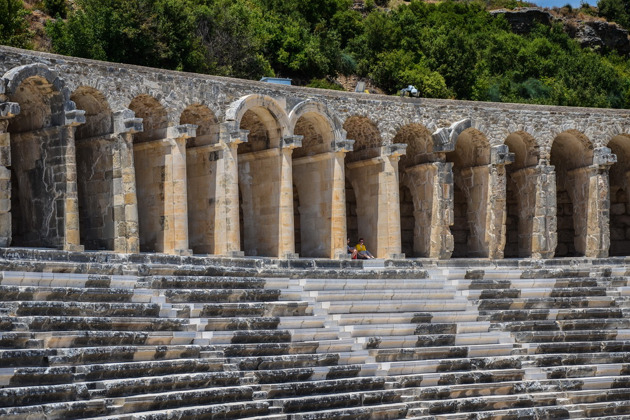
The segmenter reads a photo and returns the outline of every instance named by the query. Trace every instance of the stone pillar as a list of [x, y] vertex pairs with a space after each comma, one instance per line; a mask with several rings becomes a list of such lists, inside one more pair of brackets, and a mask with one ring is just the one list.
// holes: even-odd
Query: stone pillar
[[448, 162], [430, 162], [407, 168], [404, 175], [405, 183], [409, 189], [413, 198], [414, 210], [414, 252], [419, 256], [431, 258], [446, 259], [450, 257], [453, 251], [454, 245], [453, 237], [449, 227], [453, 222], [453, 186], [452, 163]]
[[514, 163], [514, 154], [510, 153], [507, 145], [503, 144], [491, 148], [491, 161], [489, 169], [489, 186], [486, 206], [488, 210], [486, 224], [486, 236], [489, 258], [503, 258], [506, 239], [506, 219], [507, 215], [506, 202], [507, 187], [506, 186], [506, 169], [504, 165]]
[[114, 252], [121, 253], [138, 253], [140, 250], [139, 237], [136, 181], [133, 154], [133, 134], [143, 130], [142, 119], [135, 117], [133, 111], [126, 109], [114, 113], [114, 122], [115, 144], [112, 150], [113, 173], [112, 177], [113, 191], [114, 237]]
[[278, 246], [278, 257], [283, 258], [297, 258], [298, 256], [295, 251], [293, 192], [292, 153], [293, 149], [302, 145], [302, 136], [295, 135], [293, 136], [286, 136], [282, 138], [280, 146], [280, 195], [279, 199]]
[[574, 211], [575, 247], [577, 252], [587, 257], [598, 258], [607, 257], [610, 244], [609, 221], [609, 210], [610, 206], [608, 170], [616, 161], [616, 156], [606, 147], [594, 149], [593, 158], [593, 164], [589, 166], [572, 170], [568, 172], [567, 180], [568, 190], [573, 206]]
[[239, 184], [237, 148], [240, 143], [247, 142], [248, 130], [231, 129], [229, 124], [222, 124], [220, 128], [220, 154], [218, 158], [216, 170], [215, 203], [216, 208], [214, 222], [214, 253], [219, 255], [236, 256], [242, 256], [245, 254], [241, 251], [239, 213]]
[[62, 160], [65, 164], [64, 167], [58, 169], [56, 173], [65, 172], [64, 180], [56, 183], [65, 185], [56, 185], [55, 189], [58, 191], [65, 191], [65, 196], [63, 205], [64, 213], [63, 249], [69, 251], [83, 251], [84, 249], [80, 242], [80, 229], [78, 197], [76, 157], [76, 150], [74, 138], [75, 127], [81, 124], [85, 123], [85, 111], [76, 109], [74, 102], [68, 100], [65, 106], [65, 122], [61, 140], [65, 147], [64, 150]]
[[401, 251], [400, 212], [398, 166], [399, 157], [405, 152], [406, 144], [395, 144], [382, 147], [380, 157], [350, 163], [347, 165], [348, 175], [357, 199], [357, 214], [359, 229], [359, 235], [364, 237], [368, 248], [377, 258], [405, 258]]
[[1, 102], [0, 105], [0, 247], [7, 247], [11, 244], [12, 234], [11, 201], [11, 173], [10, 169], [11, 163], [10, 135], [7, 131], [9, 120], [12, 117], [20, 113], [20, 109], [19, 104], [11, 102]]
[[529, 257], [537, 259], [553, 257], [557, 243], [556, 220], [556, 196], [554, 168], [542, 162], [537, 166], [524, 168], [512, 173], [512, 178], [516, 186], [516, 194], [518, 209], [518, 257]]

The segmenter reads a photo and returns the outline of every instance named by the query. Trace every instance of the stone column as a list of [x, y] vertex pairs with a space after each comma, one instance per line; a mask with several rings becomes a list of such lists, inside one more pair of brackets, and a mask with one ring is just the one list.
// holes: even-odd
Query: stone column
[[506, 219], [507, 215], [506, 204], [506, 196], [507, 192], [506, 183], [506, 169], [504, 165], [514, 163], [514, 154], [510, 153], [507, 145], [503, 144], [491, 148], [491, 161], [489, 169], [489, 186], [486, 206], [487, 204], [486, 236], [489, 258], [494, 258], [498, 259], [503, 258], [506, 239]]
[[519, 257], [529, 257], [537, 259], [553, 257], [557, 243], [556, 220], [556, 196], [554, 168], [542, 162], [537, 166], [524, 168], [512, 173], [512, 178], [516, 186], [516, 194], [518, 209], [518, 253]]
[[569, 171], [567, 179], [569, 187], [567, 189], [573, 204], [574, 213], [575, 247], [577, 252], [587, 257], [598, 258], [607, 257], [610, 244], [609, 221], [609, 210], [610, 206], [608, 170], [616, 161], [616, 156], [606, 147], [594, 149], [593, 158], [593, 165]]
[[345, 154], [353, 150], [354, 140], [347, 139], [332, 143], [333, 157], [331, 161], [332, 168], [331, 181], [331, 197], [330, 256], [338, 259], [347, 257], [347, 231], [345, 183], [346, 178], [345, 173]]
[[112, 177], [113, 189], [114, 239], [114, 252], [121, 253], [139, 253], [140, 249], [139, 240], [138, 215], [136, 181], [133, 154], [133, 134], [143, 131], [142, 118], [136, 118], [132, 110], [125, 109], [114, 113], [114, 122], [115, 144], [112, 150], [113, 173]]
[[84, 249], [80, 242], [80, 228], [78, 198], [76, 159], [76, 150], [74, 138], [75, 127], [81, 124], [85, 123], [85, 111], [76, 109], [74, 102], [68, 100], [65, 105], [65, 122], [61, 140], [65, 147], [63, 153], [62, 160], [65, 164], [64, 167], [58, 169], [57, 173], [65, 171], [64, 181], [56, 182], [55, 190], [60, 191], [65, 191], [64, 206], [64, 229], [63, 236], [64, 238], [63, 249], [69, 251], [83, 251]]
[[[11, 244], [12, 236], [11, 197], [11, 173], [10, 169], [11, 163], [10, 135], [7, 131], [9, 120], [12, 117], [20, 113], [20, 109], [19, 104], [11, 102], [0, 102], [0, 247], [7, 247]], [[4, 87], [1, 83], [0, 87]]]
[[215, 204], [216, 208], [214, 223], [215, 236], [214, 253], [220, 255], [237, 256], [245, 255], [241, 249], [240, 236], [239, 209], [239, 184], [237, 148], [240, 143], [247, 142], [248, 131], [235, 129], [229, 124], [222, 124], [220, 128], [220, 155], [217, 163]]
[[186, 156], [186, 139], [196, 135], [196, 126], [190, 124], [168, 127], [166, 141], [170, 146], [170, 151], [167, 147], [164, 163], [166, 176], [164, 185], [165, 215], [165, 252], [182, 255], [188, 255], [192, 253], [188, 246], [188, 218]]
[[280, 146], [280, 185], [279, 210], [278, 215], [279, 219], [278, 226], [278, 257], [283, 258], [296, 258], [299, 256], [295, 252], [293, 194], [292, 153], [294, 148], [301, 147], [303, 136], [293, 135], [295, 136], [286, 136], [282, 138]]
[[357, 215], [360, 235], [365, 237], [367, 247], [377, 258], [405, 258], [401, 251], [400, 213], [399, 192], [398, 165], [399, 157], [405, 152], [406, 144], [395, 144], [382, 147], [380, 157], [349, 163], [347, 166], [348, 176], [355, 192], [357, 203]]
[[405, 170], [405, 184], [409, 189], [413, 198], [414, 210], [414, 252], [419, 256], [431, 258], [446, 259], [450, 257], [453, 251], [454, 245], [453, 237], [449, 227], [453, 222], [453, 187], [452, 162], [430, 162], [410, 167]]

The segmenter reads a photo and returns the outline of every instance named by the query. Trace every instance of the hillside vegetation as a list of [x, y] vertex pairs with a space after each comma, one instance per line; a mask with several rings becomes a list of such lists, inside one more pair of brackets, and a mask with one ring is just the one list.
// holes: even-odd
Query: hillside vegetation
[[[437, 3], [368, 0], [359, 5], [351, 0], [77, 0], [71, 1], [53, 0], [26, 4], [18, 0], [0, 0], [0, 44], [34, 48], [33, 31], [27, 21], [37, 7], [57, 19], [48, 19], [45, 25], [45, 41], [36, 46], [61, 54], [118, 62], [251, 79], [267, 76], [291, 77], [298, 84], [329, 88], [339, 87], [334, 81], [341, 75], [354, 75], [368, 79], [385, 93], [394, 94], [409, 83], [415, 85], [423, 97], [562, 105], [630, 108], [630, 67], [628, 58], [613, 52], [599, 53], [581, 47], [564, 32], [561, 25], [539, 26], [526, 35], [514, 34], [504, 16], [493, 17], [486, 9], [487, 3], [446, 1]], [[630, 24], [629, 0], [600, 0], [599, 9], [586, 8], [592, 14], [599, 13], [624, 25]], [[516, 1], [506, 0], [504, 6], [517, 6]]]

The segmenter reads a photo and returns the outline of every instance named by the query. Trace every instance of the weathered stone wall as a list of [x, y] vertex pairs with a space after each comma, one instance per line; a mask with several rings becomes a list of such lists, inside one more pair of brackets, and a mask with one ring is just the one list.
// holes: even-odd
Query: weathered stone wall
[[[171, 253], [200, 253], [292, 256], [295, 246], [293, 185], [298, 189], [300, 216], [299, 246], [305, 255], [331, 257], [345, 252], [345, 237], [364, 236], [373, 253], [381, 257], [401, 256], [402, 235], [413, 255], [435, 258], [454, 256], [502, 258], [509, 228], [509, 256], [546, 258], [559, 255], [605, 256], [610, 246], [608, 170], [618, 156], [625, 166], [630, 129], [629, 111], [419, 99], [327, 91], [113, 64], [0, 47], [0, 180], [4, 181], [0, 199], [0, 242], [13, 245], [111, 249], [120, 252], [138, 252], [138, 240], [143, 250]], [[622, 225], [626, 212], [618, 175], [614, 175], [614, 253], [629, 248]], [[401, 223], [400, 183], [404, 184], [412, 197], [403, 198], [404, 215], [413, 214], [413, 239], [409, 219]], [[300, 159], [329, 154], [331, 158], [316, 165], [300, 163]], [[86, 145], [99, 136], [112, 139], [110, 145]], [[345, 181], [351, 181], [354, 196], [346, 198]], [[34, 156], [20, 156], [25, 140]], [[194, 147], [208, 147], [207, 153], [194, 154]], [[37, 209], [26, 208], [39, 199]]]

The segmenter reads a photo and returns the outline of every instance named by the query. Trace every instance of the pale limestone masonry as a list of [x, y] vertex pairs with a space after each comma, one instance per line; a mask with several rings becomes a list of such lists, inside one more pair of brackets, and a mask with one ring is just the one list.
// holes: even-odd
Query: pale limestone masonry
[[122, 253], [153, 252], [172, 254], [244, 255], [295, 258], [297, 244], [302, 257], [344, 258], [346, 238], [364, 237], [370, 250], [380, 258], [425, 257], [443, 259], [454, 257], [550, 257], [630, 255], [630, 111], [417, 99], [328, 91], [114, 64], [0, 47], [0, 246], [48, 247], [69, 250], [109, 250]]

